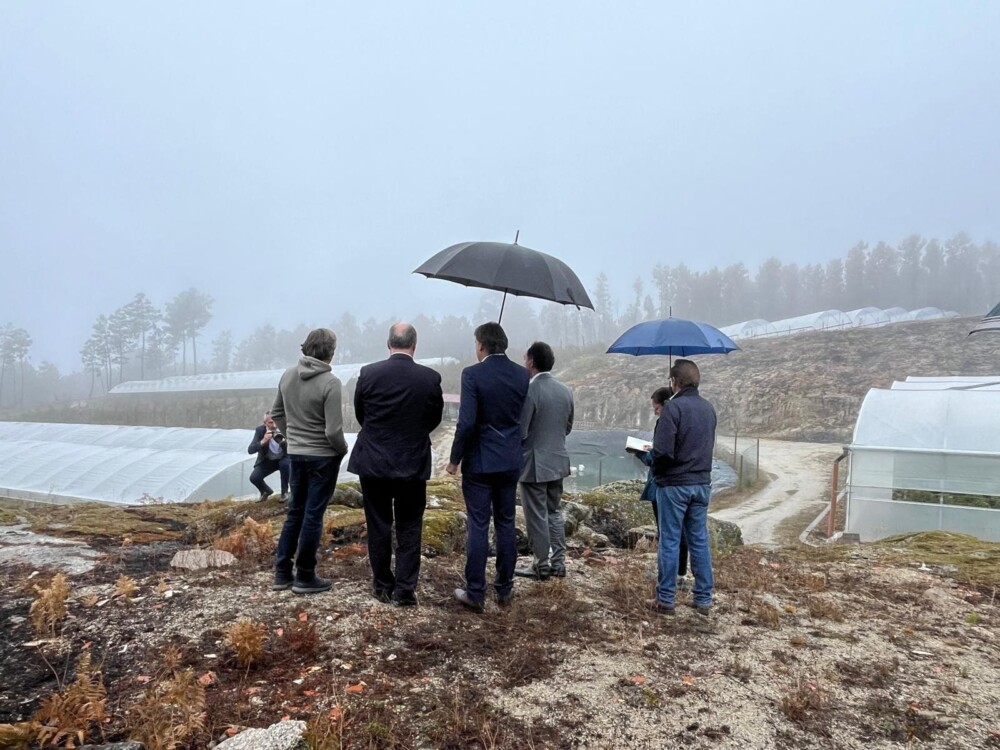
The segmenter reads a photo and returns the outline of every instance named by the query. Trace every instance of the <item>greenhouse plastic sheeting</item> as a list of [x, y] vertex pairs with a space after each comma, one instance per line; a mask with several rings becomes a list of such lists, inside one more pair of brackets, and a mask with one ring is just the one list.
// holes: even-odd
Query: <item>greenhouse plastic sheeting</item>
[[793, 333], [802, 331], [836, 329], [848, 328], [854, 325], [851, 319], [841, 311], [836, 309], [832, 309], [805, 315], [771, 322], [774, 328], [779, 334]]
[[[182, 502], [257, 494], [248, 479], [256, 457], [246, 451], [252, 435], [252, 430], [233, 430], [35, 423], [0, 423], [0, 439], [6, 447], [5, 459], [0, 468], [0, 495], [44, 502], [62, 503], [92, 501], [116, 503]], [[341, 471], [340, 482], [355, 479], [354, 475]], [[345, 435], [349, 447], [353, 446], [356, 435]]]
[[911, 531], [939, 529], [970, 533], [985, 539], [1000, 541], [1000, 462], [1000, 391], [936, 389], [934, 381], [922, 381], [928, 388], [917, 390], [870, 390], [861, 407], [850, 452], [851, 458], [848, 486], [848, 508], [846, 529], [868, 540]]
[[[128, 381], [120, 384], [111, 389], [110, 393], [116, 395], [139, 393], [170, 393], [214, 391], [263, 390], [276, 390], [284, 369], [233, 372], [171, 377], [154, 380]], [[333, 365], [332, 370], [343, 385], [356, 377], [365, 363]], [[433, 367], [458, 363], [454, 358], [439, 358], [417, 359], [418, 363]]]

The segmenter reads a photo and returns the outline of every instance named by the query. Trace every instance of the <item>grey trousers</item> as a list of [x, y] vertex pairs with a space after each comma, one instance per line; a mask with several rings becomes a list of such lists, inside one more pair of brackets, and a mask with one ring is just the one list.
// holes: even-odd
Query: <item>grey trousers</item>
[[520, 483], [522, 506], [525, 518], [529, 543], [533, 554], [533, 565], [538, 566], [550, 565], [555, 568], [565, 568], [565, 552], [564, 521], [561, 509], [561, 502], [563, 491], [563, 479], [553, 481], [537, 483]]

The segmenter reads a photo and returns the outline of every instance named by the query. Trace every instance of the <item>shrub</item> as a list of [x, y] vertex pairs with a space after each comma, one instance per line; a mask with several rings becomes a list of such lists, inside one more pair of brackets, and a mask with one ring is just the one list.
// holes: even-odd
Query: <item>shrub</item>
[[68, 612], [66, 603], [69, 593], [67, 578], [61, 572], [53, 577], [48, 587], [43, 588], [36, 585], [34, 588], [37, 594], [36, 601], [30, 606], [30, 615], [32, 623], [37, 633], [54, 635], [56, 626]]

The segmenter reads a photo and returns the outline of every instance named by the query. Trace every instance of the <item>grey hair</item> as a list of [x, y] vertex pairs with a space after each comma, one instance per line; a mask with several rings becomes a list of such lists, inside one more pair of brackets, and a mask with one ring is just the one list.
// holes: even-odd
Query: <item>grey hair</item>
[[390, 349], [408, 349], [415, 348], [417, 341], [417, 333], [415, 329], [411, 324], [405, 323], [397, 323], [390, 328], [387, 344]]

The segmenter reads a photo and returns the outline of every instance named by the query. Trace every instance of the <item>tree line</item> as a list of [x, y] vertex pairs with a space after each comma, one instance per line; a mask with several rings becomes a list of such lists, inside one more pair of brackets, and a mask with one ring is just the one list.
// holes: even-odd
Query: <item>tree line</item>
[[[845, 254], [824, 263], [801, 264], [768, 258], [751, 273], [743, 262], [696, 272], [685, 264], [656, 264], [632, 282], [628, 295], [615, 297], [608, 274], [600, 273], [589, 287], [595, 311], [508, 296], [502, 317], [514, 357], [538, 338], [564, 350], [607, 344], [634, 322], [671, 315], [705, 321], [720, 326], [756, 318], [775, 320], [832, 308], [849, 310], [867, 306], [916, 308], [934, 306], [967, 314], [983, 313], [1000, 301], [1000, 246], [990, 241], [977, 245], [963, 232], [943, 242], [914, 235], [895, 245], [858, 243]], [[0, 328], [0, 408], [24, 408], [58, 398], [77, 398], [106, 392], [123, 380], [160, 378], [170, 375], [284, 368], [297, 359], [309, 325], [281, 328], [265, 323], [241, 339], [227, 329], [215, 335], [206, 354], [203, 333], [212, 319], [213, 297], [191, 287], [159, 307], [142, 292], [111, 313], [98, 315], [80, 352], [82, 372], [61, 376], [54, 364], [44, 362], [36, 367], [30, 362], [31, 334], [8, 323]], [[472, 333], [477, 323], [498, 318], [502, 294], [486, 291], [480, 294], [474, 315], [418, 316], [411, 319], [418, 331], [418, 357], [451, 357], [465, 362], [473, 357]], [[385, 341], [394, 317], [360, 319], [346, 310], [328, 324], [340, 339], [335, 362], [366, 362], [385, 357]]]

